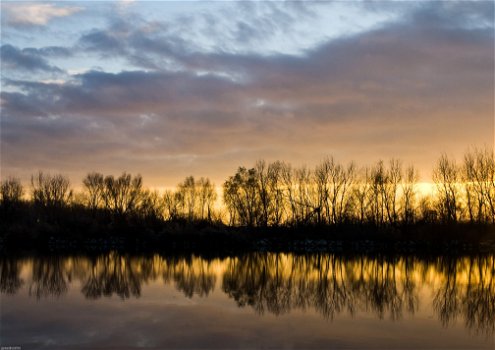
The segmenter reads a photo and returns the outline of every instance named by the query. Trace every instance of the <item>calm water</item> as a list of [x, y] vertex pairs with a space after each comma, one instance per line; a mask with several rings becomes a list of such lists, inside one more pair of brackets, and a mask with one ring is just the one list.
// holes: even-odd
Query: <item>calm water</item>
[[302, 255], [262, 253], [221, 259], [208, 259], [195, 256], [181, 257], [152, 256], [138, 257], [112, 253], [95, 257], [63, 257], [1, 258], [1, 346], [20, 346], [23, 350], [36, 348], [57, 349], [85, 348], [89, 349], [164, 348], [485, 348], [495, 349], [495, 256], [452, 258], [341, 256], [326, 254]]

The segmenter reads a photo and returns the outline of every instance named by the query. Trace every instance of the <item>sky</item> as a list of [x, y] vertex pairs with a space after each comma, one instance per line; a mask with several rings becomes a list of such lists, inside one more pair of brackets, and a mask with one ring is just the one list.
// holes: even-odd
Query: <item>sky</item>
[[381, 159], [400, 158], [404, 165], [414, 164], [427, 182], [435, 162], [442, 152], [461, 161], [464, 151], [473, 146], [494, 146], [494, 1], [276, 1], [120, 1], [116, 2], [86, 1], [31, 2], [1, 1], [1, 142], [1, 177], [16, 176], [26, 181], [38, 170], [68, 175], [76, 185], [90, 170], [117, 175], [125, 171], [143, 176], [146, 185], [152, 187], [173, 186], [189, 175], [206, 176], [219, 185], [240, 166], [253, 166], [258, 159], [287, 161], [296, 166], [313, 166], [329, 155], [343, 163], [353, 160], [359, 165], [370, 165]]

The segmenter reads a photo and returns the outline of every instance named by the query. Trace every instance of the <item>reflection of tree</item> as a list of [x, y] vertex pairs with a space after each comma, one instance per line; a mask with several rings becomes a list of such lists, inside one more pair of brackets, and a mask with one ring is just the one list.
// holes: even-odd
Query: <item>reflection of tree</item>
[[227, 264], [227, 268], [223, 276], [223, 290], [230, 296], [234, 298], [239, 306], [243, 306], [248, 305], [253, 306], [258, 305], [256, 308], [258, 312], [263, 313], [263, 305], [257, 301], [261, 299], [260, 296], [264, 294], [266, 282], [266, 270], [263, 257], [255, 253], [243, 256], [237, 259], [231, 259]]
[[51, 256], [53, 257], [39, 257], [33, 260], [32, 280], [29, 289], [29, 295], [33, 295], [37, 298], [52, 296], [58, 297], [63, 295], [67, 292], [71, 277], [70, 271], [66, 271], [65, 264], [66, 259], [59, 257]]
[[185, 296], [190, 298], [195, 294], [202, 296], [208, 296], [209, 293], [214, 290], [216, 282], [216, 276], [212, 268], [210, 261], [193, 257], [180, 259], [172, 258], [165, 259], [164, 269], [162, 275], [165, 282], [170, 282], [173, 278], [177, 289], [183, 292]]
[[442, 284], [436, 292], [433, 301], [433, 306], [439, 317], [443, 325], [447, 326], [455, 321], [460, 311], [460, 287], [457, 281], [457, 260], [446, 257], [445, 259], [440, 259], [438, 269], [443, 272], [444, 280]]
[[416, 287], [416, 283], [413, 277], [415, 269], [414, 259], [410, 257], [406, 257], [404, 260], [404, 269], [403, 292], [403, 297], [405, 301], [407, 310], [409, 313], [414, 314], [419, 306], [419, 297], [415, 291]]
[[[352, 315], [361, 311], [374, 313], [378, 317], [401, 318], [404, 312], [415, 313], [419, 304], [419, 286], [424, 284], [435, 291], [433, 297], [433, 307], [440, 321], [446, 326], [452, 324], [458, 317], [462, 317], [468, 329], [492, 335], [495, 331], [495, 259], [492, 255], [467, 258], [442, 257], [431, 260], [410, 257], [376, 256], [342, 256], [325, 254], [297, 255], [274, 253], [252, 253], [215, 262], [195, 256], [183, 257], [135, 257], [111, 253], [95, 257], [85, 258], [39, 257], [32, 259], [32, 275], [29, 284], [29, 294], [39, 298], [46, 296], [60, 296], [66, 293], [73, 279], [80, 280], [82, 287], [81, 291], [86, 298], [95, 299], [115, 294], [123, 298], [140, 297], [142, 284], [162, 278], [165, 283], [172, 283], [189, 298], [194, 295], [207, 296], [214, 290], [218, 272], [223, 269], [222, 289], [242, 307], [249, 306], [261, 314], [267, 312], [277, 315], [287, 313], [294, 309], [314, 309], [324, 317], [331, 319], [343, 312], [348, 312]], [[20, 273], [25, 261], [5, 257], [0, 260], [0, 287], [2, 293], [17, 293], [23, 284]]]
[[313, 307], [325, 317], [329, 319], [346, 310], [353, 315], [358, 305], [377, 314], [381, 319], [387, 311], [393, 319], [400, 318], [404, 304], [409, 312], [417, 309], [418, 298], [414, 283], [410, 279], [412, 264], [401, 263], [404, 267], [399, 279], [396, 274], [399, 260], [367, 259], [348, 260], [332, 255], [315, 255], [289, 258], [281, 254], [252, 254], [229, 261], [223, 279], [223, 289], [230, 296], [235, 299], [239, 306], [251, 305], [257, 312], [262, 313], [266, 310], [275, 314], [281, 314], [295, 308]]
[[383, 318], [386, 310], [389, 310], [392, 318], [397, 319], [401, 317], [403, 301], [401, 293], [399, 290], [397, 285], [395, 264], [398, 262], [395, 260], [390, 261], [379, 258], [368, 263], [371, 264], [371, 274], [365, 284], [362, 296], [364, 296], [366, 304], [381, 318]]
[[[495, 333], [495, 259], [492, 257], [477, 257], [463, 260], [461, 264], [460, 260], [449, 258], [440, 262], [440, 269], [443, 273], [444, 279], [441, 286], [434, 297], [434, 308], [438, 313], [441, 321], [446, 326], [454, 322], [459, 315], [463, 316], [466, 326], [470, 329], [489, 334]], [[466, 280], [459, 281], [459, 274], [463, 274]]]
[[129, 298], [130, 296], [139, 297], [141, 292], [141, 283], [149, 278], [152, 271], [152, 259], [133, 259], [128, 256], [122, 256], [112, 253], [107, 255], [99, 257], [92, 261], [85, 284], [82, 288], [82, 292], [87, 298], [96, 299], [102, 296], [112, 296], [115, 292], [121, 299]]
[[[478, 258], [476, 264], [477, 266], [470, 270], [469, 279], [464, 301], [465, 307], [465, 321], [468, 328], [491, 334], [495, 333], [495, 259]], [[479, 280], [473, 283], [474, 275], [479, 273]]]
[[10, 257], [4, 257], [0, 259], [0, 292], [7, 294], [15, 294], [23, 284], [25, 282], [19, 277], [20, 271], [21, 262], [14, 258]]
[[336, 313], [340, 313], [346, 306], [352, 314], [354, 307], [353, 293], [349, 293], [348, 286], [346, 286], [344, 272], [345, 266], [341, 258], [333, 256], [326, 256], [318, 255], [316, 259], [316, 263], [315, 267], [318, 272], [318, 278], [309, 286], [309, 290], [313, 297], [314, 306], [318, 310], [327, 318], [333, 319]]
[[[279, 254], [266, 254], [254, 253], [230, 260], [227, 264], [227, 268], [223, 277], [223, 290], [230, 296], [234, 298], [239, 306], [251, 305], [258, 313], [263, 314], [265, 310], [277, 315], [288, 312], [293, 307], [297, 307], [304, 308], [308, 300], [308, 296], [304, 295], [305, 289], [305, 282], [299, 279], [294, 278], [293, 274], [299, 271], [290, 270], [290, 263]], [[289, 279], [286, 275], [289, 270]]]

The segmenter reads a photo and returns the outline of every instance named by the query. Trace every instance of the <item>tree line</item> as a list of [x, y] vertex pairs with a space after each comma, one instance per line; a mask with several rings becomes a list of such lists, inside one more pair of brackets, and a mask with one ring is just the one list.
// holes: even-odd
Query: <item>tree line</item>
[[437, 161], [433, 169], [433, 182], [437, 190], [431, 196], [418, 192], [418, 170], [413, 166], [405, 167], [400, 160], [378, 161], [373, 166], [359, 167], [353, 162], [344, 165], [329, 156], [313, 168], [305, 167], [294, 167], [288, 163], [277, 161], [268, 163], [261, 159], [251, 168], [241, 167], [223, 183], [221, 201], [217, 197], [216, 187], [208, 178], [188, 176], [172, 190], [167, 190], [163, 193], [145, 188], [141, 176], [124, 173], [117, 177], [96, 172], [88, 173], [82, 181], [83, 191], [75, 193], [68, 178], [60, 174], [51, 175], [41, 171], [31, 177], [29, 191], [16, 177], [9, 177], [1, 181], [0, 189], [2, 213], [7, 216], [26, 201], [24, 194], [30, 194], [28, 202], [48, 217], [52, 217], [63, 208], [80, 207], [92, 213], [105, 213], [113, 218], [136, 217], [161, 221], [200, 221], [224, 223], [230, 226], [267, 227], [313, 225], [369, 224], [377, 227], [414, 224], [418, 222], [441, 223], [471, 222], [476, 223], [495, 223], [495, 165], [493, 149], [476, 148], [465, 153], [462, 162], [458, 163], [444, 154]]

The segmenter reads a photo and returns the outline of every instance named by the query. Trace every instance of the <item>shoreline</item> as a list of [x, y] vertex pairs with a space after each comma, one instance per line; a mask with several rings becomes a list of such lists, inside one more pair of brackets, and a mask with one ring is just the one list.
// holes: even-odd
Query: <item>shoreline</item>
[[155, 230], [132, 225], [115, 227], [110, 230], [99, 231], [83, 230], [71, 231], [67, 228], [59, 227], [55, 230], [44, 227], [35, 227], [30, 230], [25, 227], [17, 232], [10, 232], [0, 237], [0, 252], [5, 253], [31, 252], [36, 253], [96, 253], [114, 251], [126, 253], [192, 253], [225, 255], [255, 252], [280, 252], [310, 254], [318, 253], [423, 254], [485, 254], [495, 253], [495, 224], [482, 224], [459, 223], [450, 225], [438, 224], [417, 224], [400, 227], [378, 227], [362, 225], [285, 227], [250, 228], [246, 227], [210, 226], [189, 224], [182, 226], [167, 224]]

